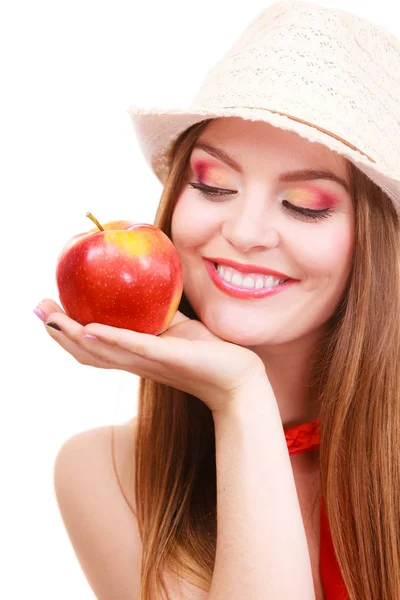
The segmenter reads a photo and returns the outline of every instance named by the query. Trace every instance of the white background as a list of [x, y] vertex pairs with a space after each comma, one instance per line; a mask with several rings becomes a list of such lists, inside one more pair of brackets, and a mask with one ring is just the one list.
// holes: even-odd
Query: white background
[[[89, 209], [102, 222], [123, 218], [152, 223], [162, 187], [142, 156], [127, 111], [128, 106], [188, 107], [206, 73], [231, 46], [250, 21], [271, 2], [254, 0], [235, 3], [223, 0], [180, 1], [96, 0], [25, 0], [7, 0], [0, 10], [0, 205], [3, 216], [1, 242], [1, 448], [0, 542], [3, 558], [1, 562], [0, 597], [8, 600], [33, 598], [65, 600], [94, 598], [71, 546], [59, 514], [53, 489], [53, 463], [58, 449], [67, 438], [85, 429], [125, 421], [136, 413], [137, 378], [125, 372], [102, 370], [80, 365], [46, 333], [45, 327], [32, 311], [45, 296], [58, 300], [55, 278], [56, 259], [64, 244], [75, 234], [94, 227], [85, 215]], [[323, 1], [315, 3], [351, 10], [386, 27], [400, 37], [395, 1]]]

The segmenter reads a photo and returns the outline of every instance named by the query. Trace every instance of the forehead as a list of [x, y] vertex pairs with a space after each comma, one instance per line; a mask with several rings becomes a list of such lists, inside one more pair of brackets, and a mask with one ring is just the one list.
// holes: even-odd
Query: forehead
[[217, 146], [233, 156], [245, 169], [252, 165], [257, 166], [259, 163], [265, 165], [267, 161], [271, 168], [275, 165], [283, 170], [294, 168], [312, 167], [329, 168], [347, 180], [346, 160], [340, 155], [321, 144], [312, 142], [293, 132], [277, 128], [265, 122], [245, 120], [238, 117], [223, 117], [211, 121], [202, 132], [198, 141]]

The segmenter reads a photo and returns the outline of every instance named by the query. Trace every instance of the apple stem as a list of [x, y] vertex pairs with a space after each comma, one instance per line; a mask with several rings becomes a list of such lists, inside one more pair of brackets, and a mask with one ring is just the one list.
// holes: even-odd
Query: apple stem
[[91, 212], [87, 212], [86, 215], [88, 217], [92, 220], [99, 229], [100, 231], [104, 231], [104, 229], [98, 221], [92, 214]]

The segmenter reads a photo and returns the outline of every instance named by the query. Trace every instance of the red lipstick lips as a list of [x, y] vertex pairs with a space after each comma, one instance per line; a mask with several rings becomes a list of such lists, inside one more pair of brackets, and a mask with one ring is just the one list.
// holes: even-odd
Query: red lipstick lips
[[265, 268], [260, 265], [246, 264], [241, 264], [229, 259], [209, 257], [205, 259], [211, 261], [220, 265], [224, 265], [229, 266], [241, 272], [246, 273], [258, 273], [267, 275], [271, 275], [278, 278], [282, 280], [291, 279], [288, 275], [275, 270]]
[[[230, 266], [236, 269], [237, 263], [224, 259], [207, 259], [203, 258], [206, 270], [211, 280], [218, 289], [228, 295], [237, 298], [250, 298], [259, 299], [278, 294], [284, 291], [293, 285], [297, 284], [298, 280], [290, 279], [278, 285], [269, 288], [263, 287], [254, 288], [240, 287], [229, 282], [218, 273], [215, 263]], [[277, 273], [276, 271], [271, 271], [264, 268], [260, 270], [260, 267], [251, 265], [244, 265], [246, 268], [246, 272], [270, 274]], [[278, 272], [277, 278], [285, 278], [285, 275]], [[243, 265], [239, 265], [243, 272]]]

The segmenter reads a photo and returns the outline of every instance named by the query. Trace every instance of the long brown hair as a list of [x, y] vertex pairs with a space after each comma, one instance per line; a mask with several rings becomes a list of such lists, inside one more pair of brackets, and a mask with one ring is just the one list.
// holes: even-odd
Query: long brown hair
[[[400, 253], [399, 218], [388, 196], [351, 163], [347, 161], [355, 210], [355, 246], [350, 274], [338, 308], [327, 324], [326, 333], [314, 349], [312, 375], [309, 382], [310, 402], [317, 402], [320, 407], [321, 439], [319, 458], [321, 489], [337, 559], [351, 600], [398, 600], [400, 596], [400, 351]], [[210, 589], [216, 552], [216, 471], [214, 426], [211, 410], [196, 397], [153, 381], [140, 378], [139, 387], [136, 442], [132, 457], [135, 462], [134, 492], [137, 519], [143, 547], [140, 600], [159, 598], [161, 589], [169, 600], [164, 574], [170, 571], [206, 591]], [[191, 127], [180, 136], [171, 149], [169, 174], [163, 190], [154, 224], [171, 237], [171, 222], [174, 205], [181, 191], [192, 148], [210, 120], [205, 120]], [[199, 319], [183, 293], [179, 310], [190, 318]]]

